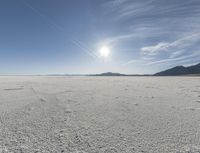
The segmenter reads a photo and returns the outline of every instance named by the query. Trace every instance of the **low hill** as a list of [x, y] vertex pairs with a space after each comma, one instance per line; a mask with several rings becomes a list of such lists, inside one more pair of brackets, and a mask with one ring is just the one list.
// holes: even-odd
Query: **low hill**
[[107, 73], [95, 74], [89, 76], [127, 76], [125, 74], [117, 73], [109, 72], [105, 72]]

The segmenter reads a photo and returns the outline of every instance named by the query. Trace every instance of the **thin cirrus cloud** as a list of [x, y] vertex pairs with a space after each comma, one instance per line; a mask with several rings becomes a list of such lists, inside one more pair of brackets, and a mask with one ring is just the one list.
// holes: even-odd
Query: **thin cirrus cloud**
[[199, 28], [200, 20], [199, 16], [200, 14], [200, 1], [198, 0], [183, 1], [181, 0], [174, 1], [158, 0], [151, 0], [147, 1], [143, 0], [113, 0], [106, 2], [107, 8], [111, 7], [113, 9], [109, 9], [107, 13], [112, 15], [112, 19], [116, 22], [121, 24], [122, 28], [120, 29], [119, 33], [112, 37], [106, 39], [109, 43], [113, 44], [122, 45], [128, 42], [132, 43], [133, 55], [133, 59], [127, 59], [122, 65], [127, 66], [137, 63], [141, 63], [141, 65], [150, 65], [174, 63], [175, 64], [192, 62], [195, 63], [199, 60], [200, 56], [198, 53], [200, 49], [199, 45], [200, 39], [200, 26]]
[[[199, 34], [192, 34], [188, 36], [187, 36], [170, 43], [160, 43], [154, 46], [149, 46], [141, 48], [141, 52], [147, 56], [157, 56], [163, 52], [168, 53], [162, 58], [155, 58], [157, 59], [146, 63], [146, 65], [150, 65], [167, 64], [173, 65], [191, 62], [192, 61], [197, 62], [199, 59], [200, 54], [199, 50], [193, 50], [193, 46], [199, 42], [200, 36]], [[172, 63], [174, 64], [169, 64]]]
[[137, 34], [132, 33], [130, 34], [124, 34], [111, 37], [104, 40], [104, 43], [108, 45], [116, 44], [117, 43], [128, 40], [132, 39], [137, 36], [135, 35]]
[[[200, 34], [191, 34], [191, 35], [181, 38], [175, 41], [170, 43], [168, 42], [161, 42], [156, 45], [152, 46], [146, 46], [141, 48], [141, 52], [144, 54], [151, 55], [155, 55], [159, 53], [160, 52], [165, 51], [169, 51], [174, 49], [178, 50], [179, 49], [183, 49], [190, 46], [199, 41], [200, 37]], [[180, 53], [178, 54], [182, 53], [179, 51], [177, 52], [172, 52], [172, 54], [175, 54]]]
[[180, 57], [172, 58], [164, 59], [152, 62], [146, 63], [146, 65], [161, 64], [170, 62], [179, 61], [182, 63], [184, 63], [184, 61], [190, 61], [191, 58], [199, 59], [197, 58], [200, 56], [200, 52], [198, 51], [199, 52], [195, 52], [189, 55], [185, 55]]

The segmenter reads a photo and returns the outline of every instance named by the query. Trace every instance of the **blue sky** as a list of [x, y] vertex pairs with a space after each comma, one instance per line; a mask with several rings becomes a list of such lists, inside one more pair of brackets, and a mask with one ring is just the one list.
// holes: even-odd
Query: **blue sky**
[[[190, 65], [200, 62], [200, 0], [0, 0], [0, 19], [1, 23], [0, 30], [0, 74], [50, 74], [61, 73], [80, 74], [108, 72], [108, 71], [135, 74], [154, 73], [161, 70], [178, 65]], [[99, 51], [104, 45], [111, 49], [110, 56], [106, 58], [99, 57]]]

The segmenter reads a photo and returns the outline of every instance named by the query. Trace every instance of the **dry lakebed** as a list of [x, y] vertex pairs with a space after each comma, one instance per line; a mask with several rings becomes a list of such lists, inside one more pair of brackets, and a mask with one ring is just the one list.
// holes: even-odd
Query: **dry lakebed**
[[0, 153], [200, 153], [200, 77], [114, 77], [70, 76], [66, 77], [62, 76], [0, 76]]

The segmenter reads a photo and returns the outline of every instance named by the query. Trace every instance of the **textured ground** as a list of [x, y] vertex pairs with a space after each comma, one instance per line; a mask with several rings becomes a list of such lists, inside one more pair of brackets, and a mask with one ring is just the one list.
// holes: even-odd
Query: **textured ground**
[[29, 76], [25, 77], [2, 77], [0, 79], [0, 152], [5, 153], [9, 152], [22, 153], [33, 153], [58, 153], [135, 153], [200, 153], [200, 77], [41, 77], [33, 77]]

